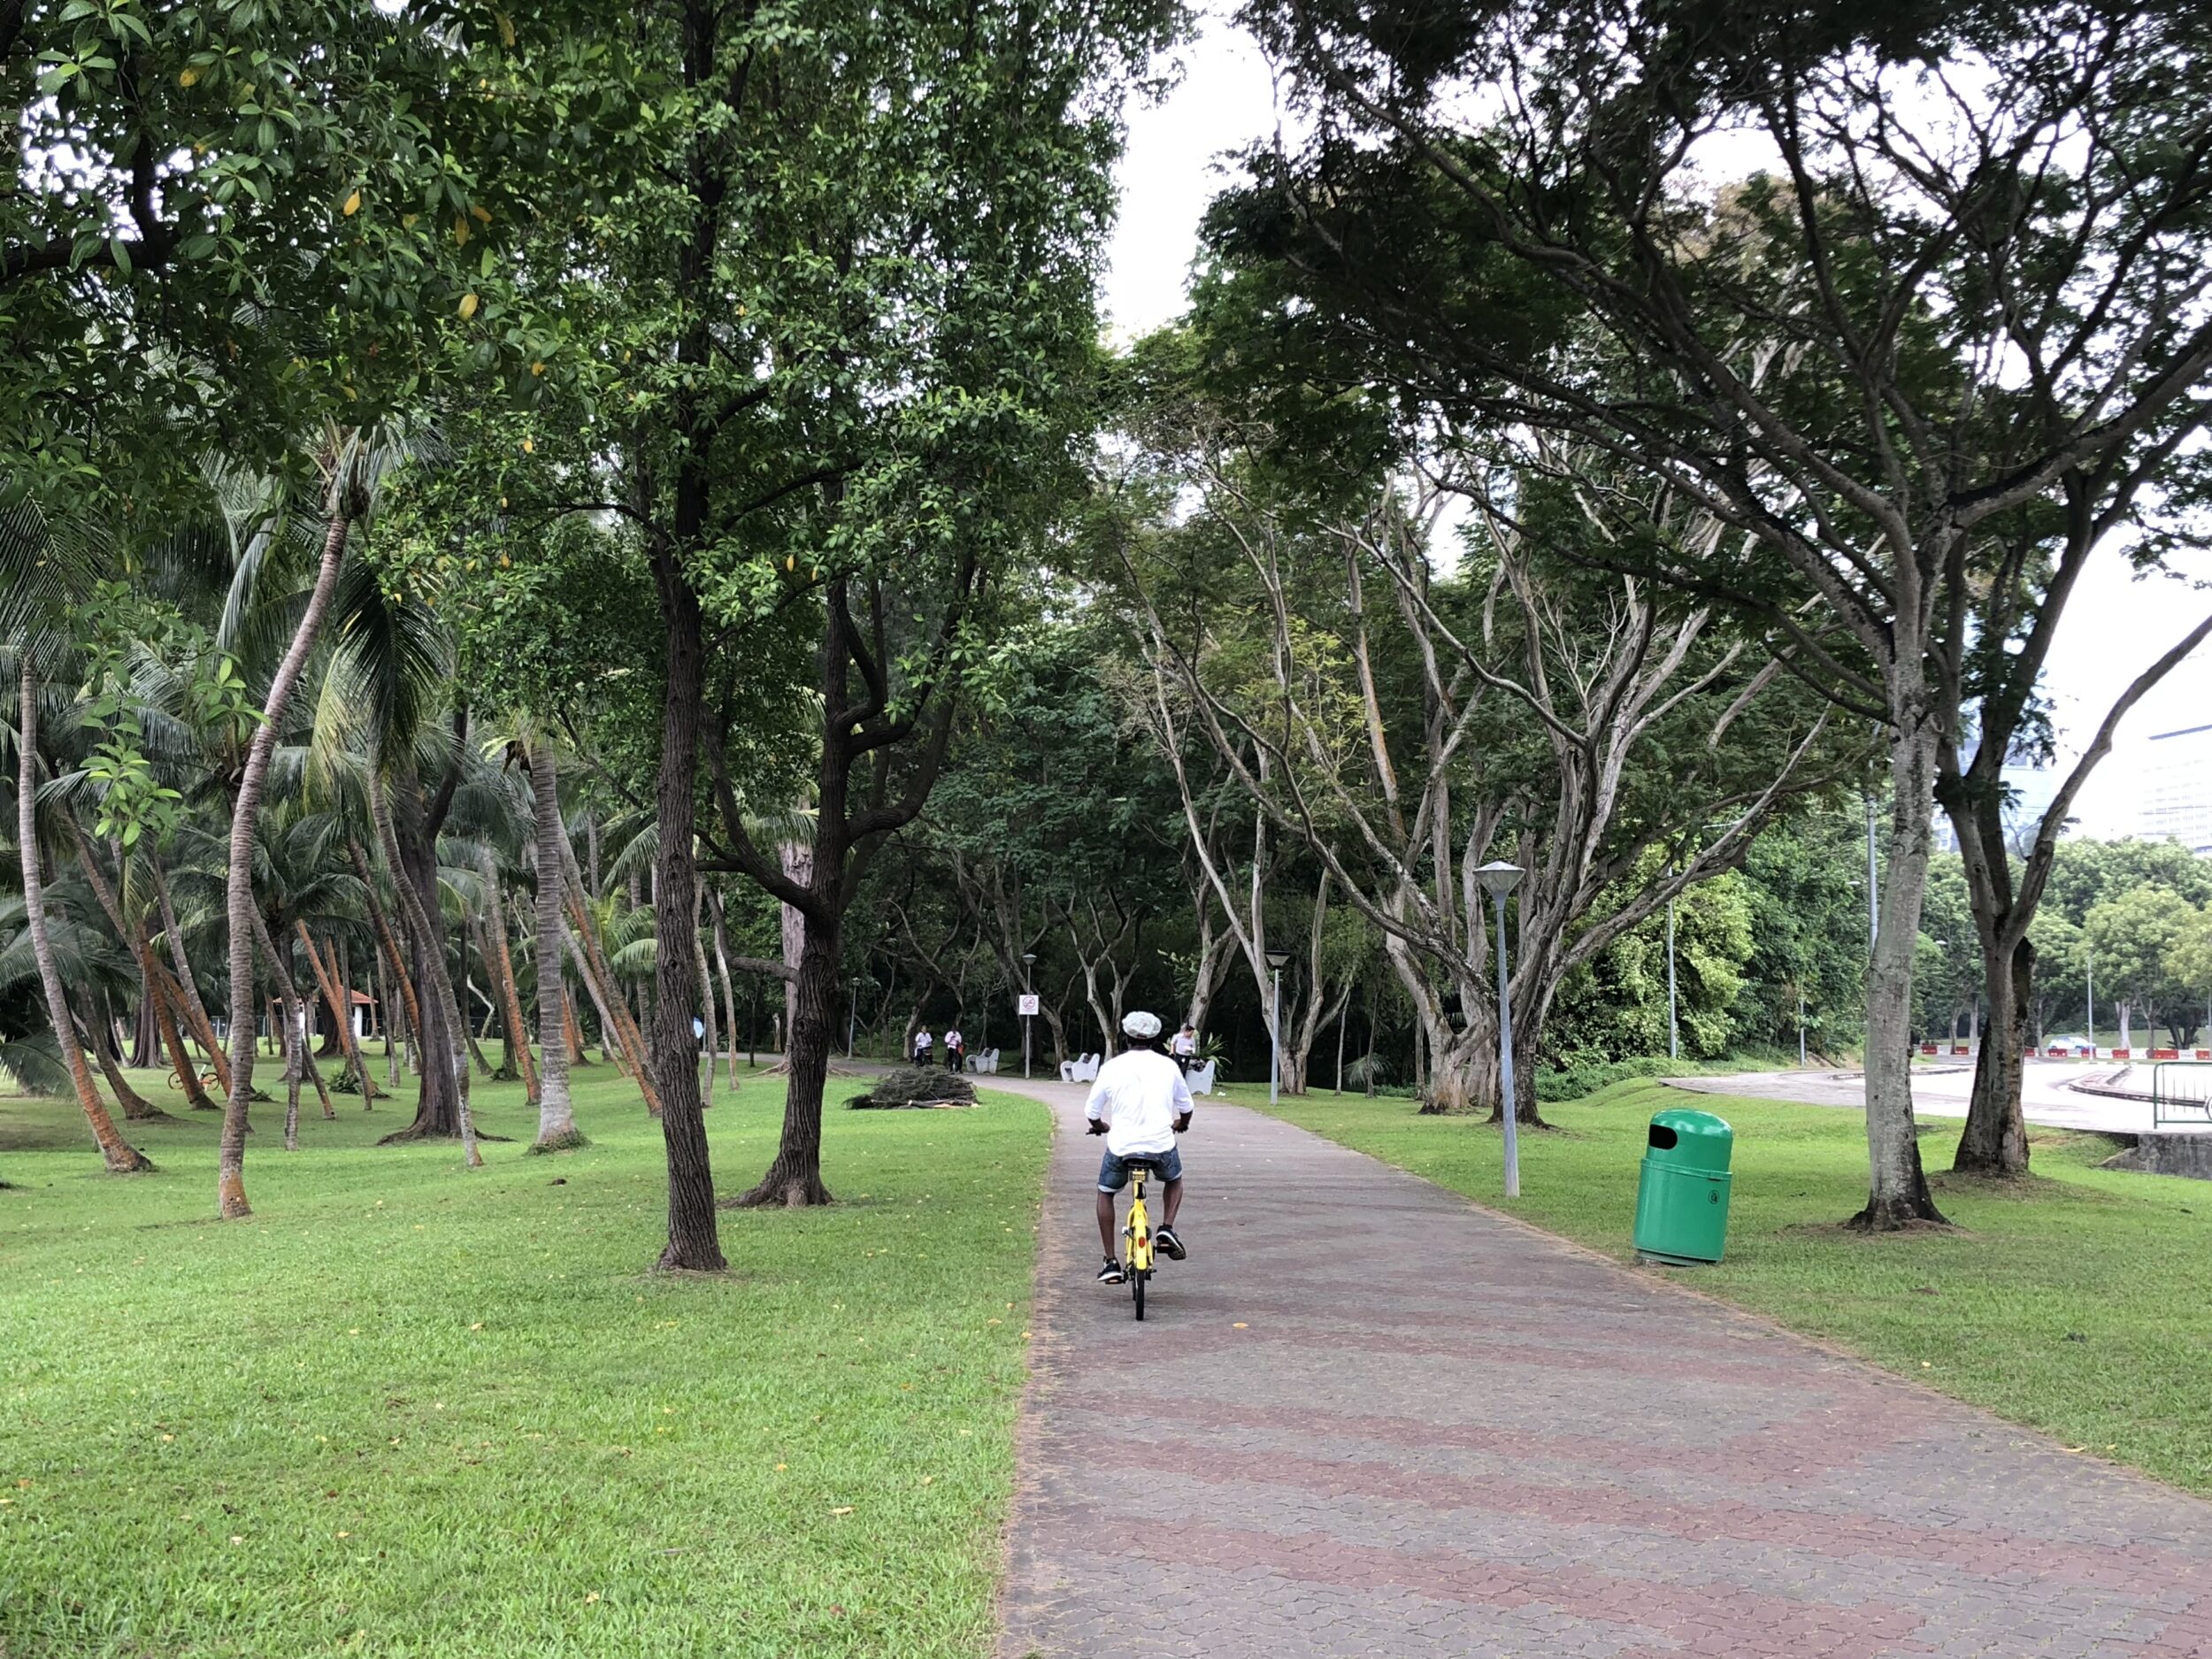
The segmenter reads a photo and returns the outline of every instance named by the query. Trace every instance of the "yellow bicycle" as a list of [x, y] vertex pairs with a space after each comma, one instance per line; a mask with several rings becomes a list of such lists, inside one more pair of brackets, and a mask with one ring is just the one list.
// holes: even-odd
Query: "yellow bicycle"
[[1132, 1199], [1123, 1231], [1125, 1244], [1125, 1257], [1127, 1280], [1131, 1287], [1136, 1320], [1144, 1320], [1147, 1284], [1154, 1270], [1155, 1256], [1153, 1236], [1146, 1197], [1147, 1177], [1160, 1173], [1157, 1164], [1149, 1159], [1132, 1157], [1125, 1164], [1132, 1176]]

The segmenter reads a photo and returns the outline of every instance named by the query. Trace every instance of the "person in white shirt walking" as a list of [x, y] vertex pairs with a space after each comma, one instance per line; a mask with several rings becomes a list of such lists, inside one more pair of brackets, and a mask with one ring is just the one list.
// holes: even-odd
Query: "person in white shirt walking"
[[1149, 1012], [1135, 1011], [1125, 1018], [1122, 1028], [1133, 1045], [1102, 1065], [1086, 1103], [1089, 1133], [1106, 1135], [1107, 1144], [1097, 1179], [1096, 1213], [1105, 1260], [1096, 1278], [1101, 1284], [1121, 1284], [1126, 1276], [1116, 1252], [1116, 1195], [1129, 1182], [1129, 1161], [1138, 1158], [1155, 1165], [1162, 1177], [1163, 1224], [1154, 1232], [1154, 1246], [1171, 1259], [1184, 1260], [1187, 1251], [1173, 1228], [1182, 1195], [1182, 1168], [1174, 1137], [1190, 1126], [1194, 1103], [1179, 1066], [1155, 1047], [1161, 1031], [1160, 1020]]
[[945, 1064], [949, 1071], [958, 1072], [964, 1071], [964, 1041], [962, 1033], [956, 1027], [949, 1027], [944, 1034]]
[[1187, 1075], [1195, 1064], [1198, 1046], [1194, 1028], [1187, 1022], [1171, 1040], [1171, 1053], [1179, 1071]]

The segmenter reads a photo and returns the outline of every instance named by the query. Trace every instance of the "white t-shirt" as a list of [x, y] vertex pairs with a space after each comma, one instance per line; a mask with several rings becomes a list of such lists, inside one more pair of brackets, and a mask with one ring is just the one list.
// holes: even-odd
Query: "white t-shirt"
[[917, 1052], [926, 1052], [933, 1047], [933, 1041], [930, 1033], [925, 1030], [918, 1033], [915, 1038], [915, 1048]]
[[1181, 1071], [1169, 1057], [1149, 1049], [1130, 1049], [1103, 1063], [1087, 1101], [1087, 1116], [1090, 1120], [1110, 1119], [1107, 1148], [1117, 1156], [1166, 1152], [1174, 1147], [1173, 1120], [1194, 1110], [1193, 1100]]
[[944, 1040], [948, 1048], [957, 1048], [963, 1046], [962, 1033], [956, 1028], [950, 1028], [944, 1034]]
[[1171, 1049], [1173, 1054], [1179, 1056], [1194, 1056], [1196, 1048], [1196, 1039], [1193, 1033], [1179, 1031], [1171, 1040]]

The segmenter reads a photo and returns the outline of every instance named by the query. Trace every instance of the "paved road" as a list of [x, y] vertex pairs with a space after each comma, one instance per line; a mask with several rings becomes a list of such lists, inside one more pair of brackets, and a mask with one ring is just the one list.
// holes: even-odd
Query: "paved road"
[[[2071, 1062], [2030, 1061], [2024, 1076], [2023, 1112], [2032, 1124], [2103, 1133], [2137, 1134], [2152, 1131], [2152, 1108], [2148, 1102], [2076, 1092], [2067, 1086], [2078, 1079], [2109, 1079], [2129, 1067]], [[1700, 1093], [1756, 1097], [1863, 1110], [1865, 1080], [1862, 1071], [1815, 1069], [1666, 1079], [1675, 1087]], [[1923, 1117], [1965, 1118], [1972, 1085], [1972, 1068], [1964, 1063], [1955, 1065], [1916, 1066], [1912, 1075], [1916, 1111]], [[2161, 1133], [2212, 1133], [2212, 1123], [2193, 1125], [2166, 1124]], [[2147, 1067], [2135, 1067], [2126, 1087], [2147, 1088]]]
[[1348, 1655], [1624, 1659], [1756, 1655], [2212, 1659], [2212, 1508], [1472, 1207], [1432, 1186], [1248, 1110], [1204, 1102], [1187, 1149], [1193, 1194], [1183, 1213], [1191, 1260], [1164, 1267], [1142, 1326], [1123, 1291], [1097, 1286], [1090, 1194], [1098, 1144], [1079, 1133], [1076, 1088], [1032, 1086], [1060, 1111], [1042, 1233], [1034, 1379], [1025, 1419], [1000, 1659], [1348, 1659]]

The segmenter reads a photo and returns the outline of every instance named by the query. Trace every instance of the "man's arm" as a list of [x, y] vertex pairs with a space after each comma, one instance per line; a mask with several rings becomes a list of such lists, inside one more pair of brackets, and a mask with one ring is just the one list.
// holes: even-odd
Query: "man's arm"
[[1104, 1113], [1109, 1098], [1102, 1079], [1094, 1080], [1087, 1098], [1086, 1115], [1092, 1127], [1088, 1133], [1102, 1133], [1105, 1126]]
[[1171, 1102], [1175, 1118], [1175, 1129], [1179, 1133], [1189, 1127], [1194, 1110], [1194, 1102], [1186, 1078], [1179, 1067], [1172, 1083]]

